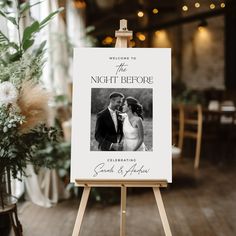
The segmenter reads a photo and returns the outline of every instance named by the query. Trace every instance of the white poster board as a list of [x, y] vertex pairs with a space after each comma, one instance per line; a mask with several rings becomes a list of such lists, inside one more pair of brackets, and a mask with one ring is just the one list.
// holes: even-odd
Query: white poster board
[[72, 120], [71, 177], [71, 182], [82, 179], [97, 180], [163, 180], [172, 181], [171, 136], [171, 49], [143, 48], [76, 48], [74, 52]]

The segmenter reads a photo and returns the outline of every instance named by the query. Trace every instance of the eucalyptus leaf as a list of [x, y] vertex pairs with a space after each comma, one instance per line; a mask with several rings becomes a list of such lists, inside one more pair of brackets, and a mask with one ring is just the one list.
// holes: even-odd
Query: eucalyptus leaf
[[15, 43], [13, 42], [9, 42], [9, 46], [10, 46], [15, 49], [18, 50], [19, 50], [19, 46]]
[[0, 2], [0, 6], [3, 7], [9, 6], [10, 8], [12, 5], [12, 1], [10, 0], [1, 0]]
[[35, 52], [36, 56], [40, 55], [43, 51], [46, 44], [46, 40], [42, 42], [37, 49], [36, 51], [35, 49]]
[[40, 30], [47, 25], [47, 24], [53, 17], [65, 9], [62, 7], [57, 10], [48, 15], [45, 19], [40, 22]]
[[7, 17], [7, 13], [6, 15], [3, 11], [0, 10], [0, 15], [1, 15], [15, 25], [17, 25], [17, 23], [14, 17], [8, 16]]
[[16, 19], [13, 17], [7, 17], [8, 20], [15, 25], [17, 25]]
[[7, 126], [4, 126], [3, 128], [3, 132], [6, 133], [8, 130]]
[[28, 39], [24, 41], [23, 46], [24, 51], [25, 51], [33, 45], [34, 41], [32, 38], [32, 40]]
[[6, 44], [8, 48], [11, 47], [17, 50], [19, 50], [19, 46], [15, 43], [14, 42], [10, 42], [10, 40], [6, 37], [8, 36], [4, 35], [0, 30], [0, 43], [2, 44]]
[[8, 56], [10, 62], [13, 62], [19, 60], [21, 58], [22, 54], [20, 51], [18, 51], [12, 54], [9, 54], [9, 58]]
[[29, 2], [22, 3], [20, 6], [20, 14], [22, 14], [29, 9], [34, 6], [42, 3], [42, 1], [38, 1], [40, 2], [37, 2], [33, 4], [32, 3], [31, 6]]
[[4, 156], [5, 152], [5, 150], [4, 149], [0, 149], [0, 157], [3, 156]]
[[34, 21], [30, 26], [26, 27], [23, 33], [22, 43], [24, 44], [26, 40], [27, 41], [29, 38], [30, 40], [32, 36], [39, 31], [39, 23], [38, 21]]
[[7, 41], [5, 42], [9, 43], [9, 40], [5, 34], [4, 36], [4, 34], [1, 30], [0, 32], [0, 42]]

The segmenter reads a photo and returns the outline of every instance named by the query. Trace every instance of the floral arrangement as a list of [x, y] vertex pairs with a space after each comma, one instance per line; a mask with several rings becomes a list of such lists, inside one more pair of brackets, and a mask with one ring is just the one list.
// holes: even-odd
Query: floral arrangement
[[18, 34], [18, 42], [13, 42], [0, 30], [0, 177], [4, 175], [6, 169], [9, 170], [14, 178], [20, 178], [25, 175], [24, 168], [30, 163], [36, 166], [47, 166], [48, 164], [43, 158], [41, 159], [35, 154], [41, 143], [50, 142], [54, 142], [57, 136], [57, 132], [55, 128], [48, 128], [46, 125], [49, 112], [48, 106], [48, 102], [50, 98], [50, 94], [45, 90], [40, 82], [40, 77], [42, 73], [43, 64], [45, 63], [44, 56], [46, 42], [44, 41], [39, 45], [34, 44], [37, 33], [57, 14], [63, 9], [59, 9], [52, 13], [40, 22], [33, 20], [31, 24], [25, 27], [24, 31], [20, 33], [20, 21], [30, 9], [41, 2], [30, 5], [29, 1], [20, 4], [16, 0], [17, 12], [10, 6], [4, 6], [0, 11], [0, 15], [9, 21], [15, 26]]
[[29, 162], [35, 165], [44, 165], [44, 163], [33, 156], [38, 147], [45, 139], [49, 141], [56, 139], [56, 130], [53, 128], [46, 128], [45, 124], [47, 120], [48, 110], [48, 102], [49, 94], [38, 84], [33, 83], [30, 81], [24, 81], [19, 89], [16, 88], [13, 83], [7, 81], [0, 83], [0, 161], [0, 174], [3, 174], [6, 168], [10, 169], [14, 178], [16, 178], [18, 173], [24, 174], [24, 169]]

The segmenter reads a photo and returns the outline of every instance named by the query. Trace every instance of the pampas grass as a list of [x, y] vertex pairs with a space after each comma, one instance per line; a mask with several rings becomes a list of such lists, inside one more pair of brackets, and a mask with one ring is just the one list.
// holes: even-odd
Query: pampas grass
[[25, 121], [22, 125], [19, 130], [22, 133], [26, 133], [40, 124], [47, 121], [48, 116], [49, 112], [48, 105], [49, 98], [51, 97], [49, 93], [45, 90], [42, 87], [42, 86], [31, 81], [27, 80], [26, 80], [22, 82], [22, 84], [21, 89], [19, 94], [18, 105], [20, 109], [22, 115], [25, 116]]

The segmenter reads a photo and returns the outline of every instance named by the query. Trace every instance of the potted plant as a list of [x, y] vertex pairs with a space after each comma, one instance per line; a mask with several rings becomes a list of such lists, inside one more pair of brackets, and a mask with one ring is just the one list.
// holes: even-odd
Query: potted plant
[[39, 45], [35, 45], [35, 37], [49, 22], [52, 18], [62, 10], [61, 8], [53, 12], [40, 22], [35, 19], [28, 27], [27, 25], [22, 33], [20, 30], [20, 22], [28, 10], [41, 2], [31, 5], [28, 1], [21, 4], [16, 0], [15, 1], [17, 8], [15, 13], [11, 7], [7, 9], [3, 7], [0, 11], [0, 15], [9, 21], [15, 26], [18, 37], [18, 42], [13, 42], [0, 30], [0, 125], [0, 208], [3, 208], [9, 198], [6, 198], [5, 189], [6, 191], [5, 183], [6, 171], [11, 174], [13, 178], [21, 178], [25, 173], [24, 171], [27, 164], [31, 163], [35, 166], [46, 166], [47, 162], [43, 159], [40, 159], [35, 153], [40, 146], [40, 143], [47, 141], [54, 141], [56, 137], [56, 129], [51, 127], [49, 128], [45, 125], [47, 120], [48, 110], [48, 101], [50, 97], [49, 93], [44, 89], [40, 81], [43, 65], [45, 62], [44, 57], [46, 41], [41, 42]]

